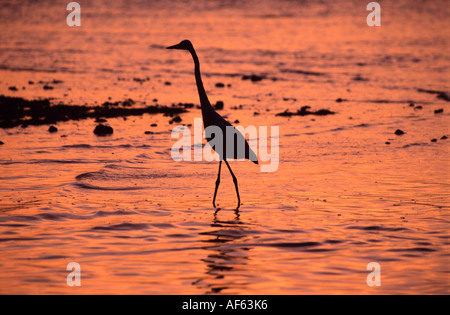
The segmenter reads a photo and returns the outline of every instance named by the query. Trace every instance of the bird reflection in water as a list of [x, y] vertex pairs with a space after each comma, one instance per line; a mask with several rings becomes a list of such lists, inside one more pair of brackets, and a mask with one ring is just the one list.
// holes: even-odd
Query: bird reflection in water
[[196, 280], [192, 284], [200, 288], [205, 290], [205, 294], [212, 294], [223, 293], [225, 290], [231, 294], [234, 290], [241, 289], [247, 285], [247, 281], [242, 275], [247, 273], [243, 270], [247, 269], [250, 248], [244, 246], [240, 241], [248, 235], [246, 231], [246, 224], [241, 221], [239, 210], [234, 211], [235, 217], [230, 220], [220, 220], [219, 215], [220, 209], [215, 211], [211, 226], [214, 230], [208, 232], [200, 233], [211, 237], [203, 241], [214, 245], [205, 249], [211, 252], [207, 257], [201, 260], [206, 264], [205, 277]]

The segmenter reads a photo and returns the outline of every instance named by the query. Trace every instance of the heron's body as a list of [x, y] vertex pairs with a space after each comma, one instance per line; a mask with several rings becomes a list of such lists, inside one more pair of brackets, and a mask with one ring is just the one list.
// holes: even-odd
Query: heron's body
[[[238, 209], [240, 205], [240, 200], [236, 177], [234, 175], [228, 163], [227, 159], [236, 159], [239, 157], [243, 156], [256, 164], [258, 164], [257, 156], [251, 149], [243, 135], [238, 131], [227, 121], [219, 114], [215, 110], [211, 105], [204, 88], [201, 76], [199, 59], [190, 41], [186, 40], [179, 44], [167, 48], [170, 49], [177, 49], [186, 50], [190, 52], [194, 61], [195, 67], [195, 77], [200, 100], [204, 127], [206, 129], [211, 126], [215, 126], [221, 129], [222, 133], [222, 144], [221, 148], [213, 147], [220, 158], [219, 170], [213, 202], [214, 208], [217, 191], [220, 181], [221, 162], [224, 161], [229, 169], [234, 181], [238, 199]], [[230, 134], [231, 130], [235, 136], [233, 152], [227, 151], [227, 134]], [[243, 152], [239, 152], [237, 146], [242, 141], [245, 146], [245, 155]], [[211, 143], [214, 138], [212, 137], [207, 137], [207, 141]]]

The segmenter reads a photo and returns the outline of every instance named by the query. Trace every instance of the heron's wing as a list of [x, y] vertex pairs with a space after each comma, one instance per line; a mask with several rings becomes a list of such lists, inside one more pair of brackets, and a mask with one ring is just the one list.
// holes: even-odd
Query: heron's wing
[[235, 127], [216, 112], [215, 112], [203, 117], [205, 129], [210, 126], [215, 126], [221, 129], [222, 133], [222, 147], [216, 146], [218, 141], [212, 141], [216, 135], [213, 137], [207, 137], [208, 143], [213, 144], [213, 148], [222, 158], [235, 159], [248, 159], [257, 164], [258, 164], [257, 154], [252, 150], [247, 141], [240, 131], [235, 128]]

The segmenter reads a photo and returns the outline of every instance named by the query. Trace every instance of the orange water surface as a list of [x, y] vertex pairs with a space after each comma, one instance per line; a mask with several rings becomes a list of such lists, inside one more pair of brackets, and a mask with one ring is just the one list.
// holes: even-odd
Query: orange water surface
[[[170, 105], [185, 101], [199, 105], [191, 57], [186, 52], [163, 49], [187, 38], [194, 42], [202, 67], [203, 80], [211, 102], [223, 101], [226, 107], [219, 114], [242, 126], [279, 126], [279, 168], [274, 172], [264, 172], [250, 161], [229, 162], [239, 181], [242, 205], [237, 212], [233, 181], [224, 166], [217, 201], [221, 210], [215, 213], [212, 202], [218, 162], [175, 162], [171, 156], [173, 124], [162, 113], [107, 119], [115, 134], [105, 137], [94, 136], [94, 118], [57, 123], [58, 133], [48, 133], [48, 125], [0, 129], [0, 221], [0, 294], [429, 294], [449, 294], [449, 161], [449, 102], [426, 90], [449, 93], [449, 39], [450, 11], [448, 1], [381, 1], [381, 27], [368, 27], [366, 3], [359, 1], [167, 1], [108, 1], [82, 2], [81, 27], [67, 27], [67, 1], [42, 1], [2, 1], [0, 8], [0, 94], [31, 99], [50, 98], [52, 103], [95, 106], [107, 101], [134, 99], [136, 108], [152, 104]], [[325, 116], [275, 116], [287, 109], [293, 112], [308, 104], [312, 110], [329, 109], [337, 114]], [[68, 287], [66, 266], [72, 261], [81, 265], [81, 287]], [[381, 265], [381, 286], [369, 287], [366, 281], [370, 261]], [[192, 124], [202, 113], [196, 106], [181, 116], [183, 124]], [[241, 80], [244, 75], [263, 75], [262, 81]], [[43, 90], [43, 83], [62, 80], [50, 90]], [[400, 136], [393, 134], [398, 128], [406, 133]]]

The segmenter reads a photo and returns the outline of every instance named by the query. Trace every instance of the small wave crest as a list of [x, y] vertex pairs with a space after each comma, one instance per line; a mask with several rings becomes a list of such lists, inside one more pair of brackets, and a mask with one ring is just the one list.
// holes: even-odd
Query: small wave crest
[[76, 181], [75, 185], [81, 188], [87, 189], [104, 190], [115, 190], [119, 191], [128, 190], [137, 190], [149, 188], [154, 182], [155, 179], [180, 177], [183, 175], [177, 174], [171, 174], [166, 172], [151, 170], [150, 169], [112, 164], [111, 165], [107, 165], [99, 171], [88, 172], [80, 174], [75, 177]]

